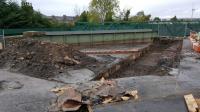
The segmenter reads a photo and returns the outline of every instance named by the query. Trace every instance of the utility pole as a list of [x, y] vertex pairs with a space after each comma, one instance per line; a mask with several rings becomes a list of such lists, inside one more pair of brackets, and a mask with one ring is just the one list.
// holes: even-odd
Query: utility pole
[[192, 14], [191, 19], [193, 19], [193, 17], [195, 10], [196, 9], [192, 8]]
[[194, 13], [196, 9], [195, 10], [193, 3], [192, 5], [192, 11], [191, 20], [193, 20]]

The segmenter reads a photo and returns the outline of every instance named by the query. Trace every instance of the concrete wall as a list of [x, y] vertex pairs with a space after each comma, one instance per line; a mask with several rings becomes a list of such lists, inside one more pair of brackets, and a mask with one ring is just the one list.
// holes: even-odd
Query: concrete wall
[[151, 42], [153, 38], [158, 36], [157, 32], [153, 32], [152, 30], [147, 30], [147, 29], [145, 30], [133, 30], [119, 31], [121, 30], [115, 31], [104, 31], [82, 32], [46, 32], [46, 35], [44, 36], [40, 36], [34, 37], [32, 38], [38, 39], [44, 41], [48, 41], [60, 43], [75, 44], [92, 44], [97, 43], [101, 44], [104, 43], [121, 42], [125, 43], [127, 42], [131, 42], [130, 40], [141, 42]]
[[105, 68], [105, 70], [99, 72], [98, 75], [92, 80], [100, 80], [102, 77], [107, 78], [108, 78], [115, 73], [122, 69], [126, 68], [131, 62], [136, 60], [141, 57], [146, 53], [150, 51], [149, 50], [151, 47], [151, 45], [147, 46], [149, 47], [144, 48], [139, 51], [132, 54], [126, 58], [124, 59], [119, 60], [116, 62], [110, 65], [106, 65]]

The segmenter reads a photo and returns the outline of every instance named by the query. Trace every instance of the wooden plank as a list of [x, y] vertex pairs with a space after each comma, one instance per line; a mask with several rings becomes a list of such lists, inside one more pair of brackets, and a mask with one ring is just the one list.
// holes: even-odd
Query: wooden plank
[[198, 107], [200, 107], [200, 99], [195, 99], [197, 103]]
[[197, 104], [197, 103], [192, 94], [188, 94], [190, 95], [186, 95], [184, 96], [186, 104], [187, 104], [188, 112], [197, 112], [198, 105]]
[[198, 107], [198, 112], [200, 112], [200, 99], [196, 99], [196, 100]]

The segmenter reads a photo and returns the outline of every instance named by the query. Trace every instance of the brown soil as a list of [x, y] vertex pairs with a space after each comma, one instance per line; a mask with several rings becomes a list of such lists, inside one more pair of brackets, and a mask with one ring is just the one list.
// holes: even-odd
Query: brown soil
[[109, 76], [111, 77], [108, 78], [117, 78], [128, 77], [137, 76], [154, 75], [161, 76], [170, 75], [168, 74], [171, 68], [175, 68], [178, 67], [180, 60], [180, 54], [182, 47], [182, 41], [167, 41], [161, 42], [159, 41], [154, 44], [149, 52], [142, 57], [135, 61], [130, 62], [130, 64], [126, 67], [125, 67], [118, 72], [115, 73]]
[[0, 68], [9, 68], [11, 71], [18, 72], [35, 77], [40, 78], [49, 79], [47, 78], [53, 77], [58, 74], [66, 72], [67, 69], [73, 68], [77, 68], [82, 67], [88, 65], [97, 63], [98, 62], [94, 59], [78, 51], [73, 49], [69, 46], [68, 45], [52, 43], [44, 42], [39, 41], [30, 39], [25, 39], [19, 40], [15, 39], [15, 40], [10, 41], [7, 48], [0, 52]]

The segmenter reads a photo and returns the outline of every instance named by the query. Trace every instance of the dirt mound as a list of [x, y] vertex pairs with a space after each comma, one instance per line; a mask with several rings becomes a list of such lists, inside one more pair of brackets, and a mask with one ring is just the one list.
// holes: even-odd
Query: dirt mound
[[7, 67], [12, 71], [20, 72], [21, 73], [35, 77], [39, 78], [43, 78], [46, 79], [54, 76], [60, 73], [64, 73], [67, 69], [85, 66], [86, 65], [90, 63], [91, 63], [95, 64], [96, 60], [76, 50], [72, 49], [73, 48], [67, 45], [53, 43], [43, 42], [39, 41], [30, 39], [24, 39], [20, 40], [13, 40], [9, 43], [7, 48], [0, 52], [0, 67]]

